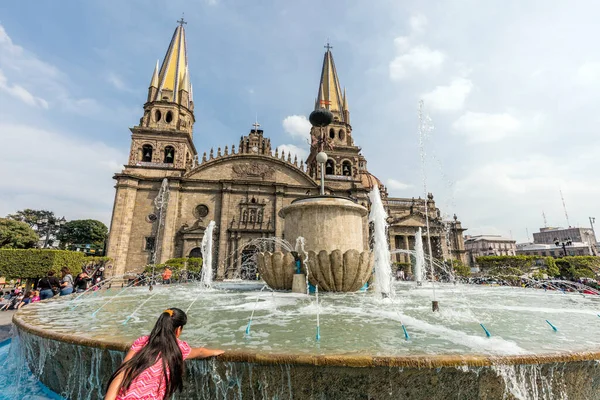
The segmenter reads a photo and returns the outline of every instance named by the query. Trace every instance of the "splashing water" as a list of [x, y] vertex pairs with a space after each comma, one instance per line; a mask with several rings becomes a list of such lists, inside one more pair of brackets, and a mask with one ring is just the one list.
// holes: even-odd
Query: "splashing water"
[[212, 255], [213, 233], [215, 226], [215, 221], [210, 221], [204, 233], [201, 245], [201, 249], [203, 260], [203, 265], [201, 277], [201, 280], [205, 287], [211, 287], [213, 278], [212, 261]]
[[376, 184], [369, 194], [371, 205], [371, 211], [369, 215], [369, 222], [373, 222], [374, 232], [374, 246], [373, 248], [375, 261], [374, 270], [374, 275], [375, 291], [379, 293], [383, 296], [390, 296], [393, 292], [391, 288], [392, 283], [391, 258], [386, 231], [387, 225], [387, 214], [384, 208], [378, 186]]
[[155, 233], [156, 240], [155, 241], [155, 249], [152, 254], [151, 260], [153, 267], [153, 275], [154, 273], [154, 266], [157, 260], [160, 256], [160, 248], [161, 250], [160, 242], [162, 234], [162, 228], [164, 224], [165, 214], [165, 210], [168, 204], [169, 198], [169, 186], [168, 179], [164, 178], [161, 184], [159, 192], [154, 200], [154, 204], [158, 214], [157, 217], [157, 229]]
[[415, 235], [415, 257], [414, 280], [420, 286], [424, 278], [425, 264], [425, 258], [423, 245], [422, 234], [422, 230], [420, 226]]

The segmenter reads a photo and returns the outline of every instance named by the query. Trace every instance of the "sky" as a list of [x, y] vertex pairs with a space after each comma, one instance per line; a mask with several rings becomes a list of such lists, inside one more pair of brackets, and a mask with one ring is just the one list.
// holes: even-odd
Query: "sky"
[[[68, 219], [94, 218], [109, 224], [114, 196], [114, 175], [126, 163], [130, 144], [130, 128], [138, 123], [155, 63], [163, 57], [178, 20], [185, 13], [190, 75], [194, 90], [195, 112], [194, 141], [199, 152], [238, 143], [257, 119], [274, 144], [301, 156], [307, 154], [308, 118], [317, 93], [325, 42], [330, 41], [341, 85], [347, 89], [354, 139], [367, 159], [369, 171], [385, 183], [391, 196], [418, 198], [431, 191], [444, 216], [456, 214], [469, 234], [500, 234], [522, 242], [544, 225], [543, 212], [549, 226], [568, 226], [561, 199], [562, 192], [571, 226], [589, 226], [589, 217], [600, 217], [600, 112], [600, 50], [595, 39], [600, 36], [600, 2], [581, 0], [575, 2], [529, 0], [358, 1], [194, 0], [114, 0], [64, 1], [38, 0], [33, 7], [31, 2], [0, 2], [0, 217], [24, 208], [49, 209]], [[425, 134], [420, 148], [418, 111], [420, 99], [434, 128]]]

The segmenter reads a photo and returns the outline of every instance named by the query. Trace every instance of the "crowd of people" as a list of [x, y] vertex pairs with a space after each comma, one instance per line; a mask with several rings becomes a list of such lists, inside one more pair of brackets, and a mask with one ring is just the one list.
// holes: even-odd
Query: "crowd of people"
[[17, 310], [29, 304], [48, 299], [57, 296], [64, 296], [76, 293], [82, 293], [89, 289], [98, 290], [101, 286], [104, 278], [103, 274], [104, 268], [100, 267], [93, 272], [89, 271], [84, 267], [81, 271], [74, 279], [69, 267], [64, 267], [60, 270], [61, 278], [56, 277], [53, 270], [48, 271], [46, 276], [33, 283], [29, 288], [25, 285], [17, 285], [9, 291], [5, 291], [0, 298], [0, 311]]

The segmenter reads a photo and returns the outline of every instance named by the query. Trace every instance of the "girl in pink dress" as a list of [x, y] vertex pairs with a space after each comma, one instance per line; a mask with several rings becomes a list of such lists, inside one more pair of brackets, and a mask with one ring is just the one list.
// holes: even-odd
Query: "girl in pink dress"
[[30, 303], [40, 302], [40, 298], [39, 291], [33, 291], [33, 295], [30, 301]]
[[127, 354], [122, 365], [118, 368], [109, 380], [105, 400], [140, 400], [169, 399], [177, 390], [182, 390], [185, 367], [184, 359], [203, 358], [221, 355], [224, 351], [201, 348], [192, 348], [185, 342], [178, 339], [187, 320], [186, 313], [177, 308], [169, 308], [160, 315], [150, 335], [141, 337], [136, 340]]

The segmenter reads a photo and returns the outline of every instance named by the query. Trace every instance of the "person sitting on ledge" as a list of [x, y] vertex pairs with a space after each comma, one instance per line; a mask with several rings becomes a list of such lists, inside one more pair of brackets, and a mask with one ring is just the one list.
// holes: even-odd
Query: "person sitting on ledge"
[[187, 321], [186, 313], [177, 308], [169, 308], [162, 312], [149, 336], [142, 336], [133, 343], [122, 364], [114, 373], [108, 382], [105, 400], [156, 399], [169, 399], [177, 390], [182, 391], [185, 368], [184, 360], [195, 358], [206, 358], [220, 355], [225, 353], [221, 350], [214, 350], [203, 348], [192, 348], [185, 342], [178, 339]]

